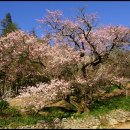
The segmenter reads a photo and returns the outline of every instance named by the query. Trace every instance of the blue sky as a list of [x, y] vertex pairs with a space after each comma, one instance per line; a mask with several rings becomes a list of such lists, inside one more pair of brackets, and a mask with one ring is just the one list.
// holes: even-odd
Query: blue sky
[[32, 28], [36, 28], [36, 32], [38, 36], [41, 36], [42, 32], [42, 30], [37, 28], [39, 24], [36, 20], [36, 19], [40, 19], [41, 17], [45, 16], [46, 10], [47, 9], [51, 10], [55, 10], [58, 9], [63, 11], [65, 16], [69, 18], [74, 17], [75, 13], [76, 15], [76, 10], [78, 7], [82, 7], [85, 5], [89, 6], [87, 11], [90, 13], [94, 13], [97, 12], [100, 17], [99, 21], [99, 25], [107, 25], [109, 24], [130, 26], [130, 2], [128, 1], [125, 2], [121, 1], [79, 1], [0, 1], [0, 20], [2, 20], [5, 16], [6, 13], [10, 12], [13, 20], [16, 24], [17, 23], [22, 30], [27, 31], [31, 30]]

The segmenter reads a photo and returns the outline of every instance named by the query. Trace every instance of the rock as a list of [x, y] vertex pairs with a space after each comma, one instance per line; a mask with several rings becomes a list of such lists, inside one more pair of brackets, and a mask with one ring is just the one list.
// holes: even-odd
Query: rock
[[125, 118], [123, 119], [118, 120], [119, 123], [123, 123], [127, 121], [126, 120]]
[[127, 116], [126, 121], [130, 121], [130, 117], [128, 117]]
[[42, 111], [38, 112], [40, 115], [42, 115], [46, 116], [50, 113], [49, 112], [45, 112]]
[[62, 118], [62, 121], [65, 122], [67, 121], [67, 118]]
[[72, 105], [66, 101], [64, 100], [59, 101], [54, 103], [51, 103], [45, 106], [44, 108], [54, 107], [58, 107], [63, 108], [67, 110], [72, 110], [73, 109], [73, 105]]
[[98, 126], [92, 126], [92, 129], [94, 129], [98, 128]]
[[109, 121], [110, 126], [111, 125], [115, 125], [118, 124], [118, 121], [114, 119], [110, 118]]
[[101, 125], [108, 125], [109, 121], [108, 119], [110, 118], [106, 117], [100, 117], [99, 120]]
[[55, 118], [53, 121], [55, 124], [60, 123], [60, 119], [59, 118]]
[[36, 125], [36, 128], [39, 128], [37, 129], [41, 128], [45, 128], [47, 125], [46, 121], [42, 120], [39, 120]]
[[30, 114], [30, 111], [26, 109], [22, 109], [21, 108], [20, 113], [22, 116]]
[[44, 120], [39, 120], [37, 123], [43, 124], [47, 122]]

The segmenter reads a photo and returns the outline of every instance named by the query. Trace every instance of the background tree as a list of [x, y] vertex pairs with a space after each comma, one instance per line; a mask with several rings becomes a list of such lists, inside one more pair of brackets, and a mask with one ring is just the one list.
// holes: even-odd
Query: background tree
[[36, 37], [37, 37], [36, 33], [35, 28], [31, 28], [33, 29], [30, 31], [30, 34]]
[[16, 23], [13, 22], [11, 16], [10, 12], [9, 14], [8, 12], [5, 17], [1, 22], [2, 30], [2, 35], [6, 35], [6, 34], [16, 30], [18, 30], [18, 25], [17, 27]]

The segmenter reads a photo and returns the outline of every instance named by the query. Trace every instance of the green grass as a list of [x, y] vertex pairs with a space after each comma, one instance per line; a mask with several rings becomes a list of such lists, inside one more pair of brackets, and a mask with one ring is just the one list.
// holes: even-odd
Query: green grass
[[113, 85], [111, 86], [107, 86], [105, 89], [106, 93], [108, 93], [112, 92], [117, 89], [122, 89], [124, 87], [120, 85]]
[[113, 110], [120, 109], [130, 111], [130, 95], [126, 100], [126, 97], [124, 96], [116, 96], [118, 97], [113, 97], [109, 99], [103, 100], [99, 100], [95, 101], [91, 106], [90, 104], [89, 110], [91, 111], [83, 113], [81, 113], [83, 114], [75, 113], [71, 116], [76, 119], [77, 118], [82, 118], [87, 117], [91, 115], [95, 116], [104, 115], [108, 113]]
[[[14, 108], [9, 107], [9, 108], [5, 110], [2, 116], [0, 116], [1, 117], [0, 120], [0, 126], [3, 127], [7, 127], [8, 125], [16, 127], [15, 126], [25, 125], [32, 124], [33, 124], [37, 121], [37, 116], [33, 115], [35, 116], [32, 115], [22, 116], [18, 110]], [[39, 119], [41, 117], [39, 116], [38, 116]]]
[[110, 99], [102, 100], [97, 101], [89, 107], [90, 111], [90, 113], [88, 114], [93, 115], [102, 115], [107, 113], [111, 111], [111, 110], [120, 109], [126, 110], [130, 111], [130, 95], [126, 100], [126, 97], [124, 96], [117, 96], [119, 97], [114, 97]]
[[63, 110], [59, 108], [50, 108], [48, 109], [49, 115], [41, 115], [37, 113], [35, 113], [28, 115], [24, 115], [24, 116], [20, 114], [18, 110], [14, 108], [9, 108], [5, 110], [3, 115], [1, 117], [3, 118], [0, 118], [0, 127], [5, 128], [3, 127], [8, 127], [10, 126], [12, 128], [17, 128], [19, 126], [32, 125], [37, 123], [37, 121], [42, 120], [48, 121], [49, 122], [53, 120], [53, 119], [58, 117], [58, 118], [62, 119], [60, 118], [66, 118], [70, 116], [71, 116], [71, 112]]
[[30, 115], [26, 115], [28, 116], [14, 116], [6, 118], [0, 119], [0, 126], [4, 127], [8, 127], [9, 126], [13, 127], [13, 128], [18, 126], [27, 125], [36, 124], [38, 120], [42, 120], [45, 119], [45, 118], [39, 115], [34, 115], [36, 116]]
[[71, 117], [74, 118], [81, 118], [92, 115], [96, 116], [103, 115], [111, 111], [112, 110], [121, 109], [125, 110], [130, 111], [130, 95], [126, 100], [126, 97], [124, 96], [117, 96], [119, 97], [114, 97], [110, 99], [102, 100], [95, 101], [90, 107], [89, 106], [90, 112], [88, 113], [81, 113], [83, 114], [76, 113], [73, 111], [67, 111], [61, 108], [52, 107], [44, 109], [42, 111], [50, 113], [47, 115], [41, 115], [37, 113], [33, 113], [29, 115], [21, 115], [17, 109], [9, 107], [10, 108], [5, 109], [3, 115], [0, 115], [0, 127], [4, 128], [5, 127], [17, 128], [19, 126], [32, 125], [37, 123], [37, 121], [42, 120], [48, 121], [49, 122], [53, 120], [55, 118], [61, 118], [59, 119]]

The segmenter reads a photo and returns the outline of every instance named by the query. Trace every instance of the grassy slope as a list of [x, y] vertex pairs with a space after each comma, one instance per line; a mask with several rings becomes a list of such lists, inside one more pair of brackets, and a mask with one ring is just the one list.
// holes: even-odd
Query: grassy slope
[[66, 111], [58, 108], [52, 108], [47, 111], [49, 111], [49, 115], [42, 115], [35, 113], [33, 113], [29, 115], [24, 115], [24, 116], [19, 113], [19, 111], [11, 107], [5, 110], [3, 115], [0, 115], [0, 126], [3, 127], [12, 126], [10, 127], [16, 128], [18, 126], [27, 125], [36, 124], [38, 120], [43, 120], [50, 121], [57, 117], [60, 118], [65, 118], [70, 117], [72, 116], [76, 118], [77, 117], [83, 117], [87, 115], [94, 115], [96, 116], [105, 114], [111, 111], [112, 110], [117, 109], [121, 109], [130, 111], [130, 95], [127, 100], [125, 97], [126, 96], [117, 96], [119, 97], [114, 97], [110, 99], [97, 101], [89, 107], [90, 111], [89, 113], [78, 114], [73, 112]]

